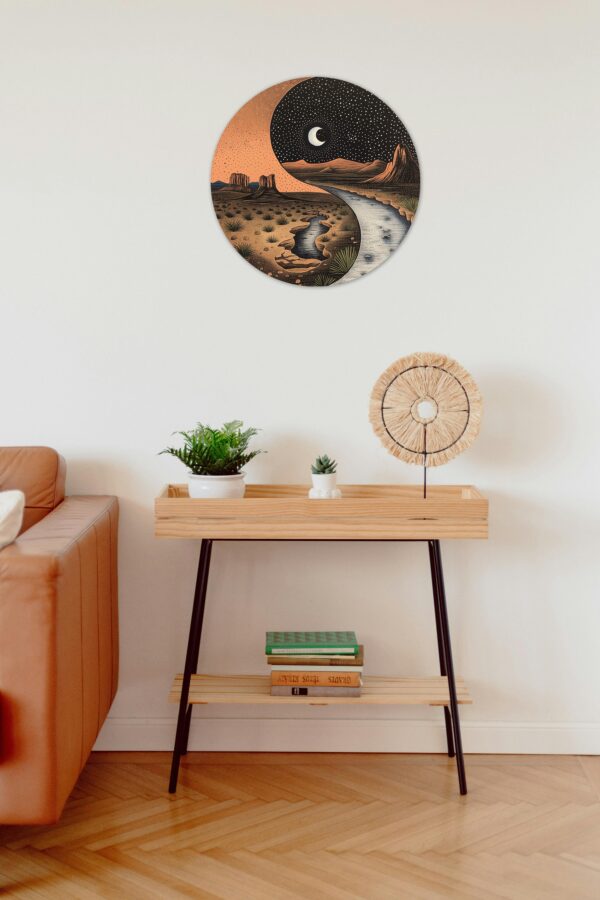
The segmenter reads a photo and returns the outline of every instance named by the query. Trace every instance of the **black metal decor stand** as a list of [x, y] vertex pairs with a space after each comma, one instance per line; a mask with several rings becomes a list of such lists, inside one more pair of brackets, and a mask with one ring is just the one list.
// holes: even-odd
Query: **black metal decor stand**
[[180, 761], [181, 756], [186, 754], [191, 721], [192, 705], [188, 703], [191, 676], [195, 673], [197, 669], [209, 572], [212, 547], [212, 540], [202, 539], [192, 611], [177, 723], [176, 735], [169, 784], [169, 793], [176, 793]]
[[[450, 707], [444, 706], [448, 754], [451, 758], [456, 756], [460, 795], [466, 795], [467, 789], [458, 708], [458, 703], [451, 648], [449, 626], [439, 540], [428, 540], [428, 545], [432, 582], [440, 671], [448, 680]], [[192, 704], [188, 703], [191, 678], [197, 670], [209, 572], [213, 540], [203, 538], [199, 559], [179, 708], [169, 785], [169, 793], [176, 793], [181, 756], [187, 753], [192, 711]]]

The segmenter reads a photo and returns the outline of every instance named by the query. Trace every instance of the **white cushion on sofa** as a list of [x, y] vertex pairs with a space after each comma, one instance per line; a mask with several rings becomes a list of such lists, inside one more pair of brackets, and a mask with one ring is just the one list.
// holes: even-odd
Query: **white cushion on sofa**
[[0, 549], [1, 549], [14, 541], [19, 533], [22, 524], [25, 501], [25, 496], [23, 492], [18, 490], [11, 490], [9, 491], [0, 492]]

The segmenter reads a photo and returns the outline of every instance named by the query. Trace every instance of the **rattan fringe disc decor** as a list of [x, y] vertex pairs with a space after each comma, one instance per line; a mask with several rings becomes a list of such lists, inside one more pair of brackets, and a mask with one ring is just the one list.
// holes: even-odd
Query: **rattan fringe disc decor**
[[474, 378], [458, 363], [448, 356], [432, 353], [417, 353], [398, 359], [383, 372], [373, 387], [370, 403], [370, 420], [375, 431], [388, 451], [405, 462], [430, 467], [444, 464], [469, 447], [478, 435], [482, 412], [482, 399]]

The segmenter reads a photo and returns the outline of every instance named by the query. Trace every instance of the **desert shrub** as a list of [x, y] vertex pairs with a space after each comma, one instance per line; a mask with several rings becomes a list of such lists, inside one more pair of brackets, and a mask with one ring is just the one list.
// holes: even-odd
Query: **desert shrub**
[[262, 230], [265, 232], [269, 233], [275, 231], [274, 226], [270, 225], [265, 225]]
[[263, 213], [263, 220], [268, 221], [272, 220], [273, 219], [273, 215], [269, 213], [265, 213], [264, 215]]
[[399, 205], [403, 206], [406, 209], [414, 213], [416, 211], [418, 203], [418, 197], [411, 197], [403, 196], [399, 198]]
[[235, 212], [232, 210], [227, 210], [225, 213], [226, 217], [231, 218], [232, 218], [235, 216]]
[[357, 248], [348, 245], [337, 250], [334, 255], [329, 269], [331, 273], [340, 276], [346, 274], [351, 268], [356, 260], [358, 253]]
[[236, 249], [239, 254], [245, 259], [249, 259], [252, 255], [253, 252], [252, 247], [249, 243], [244, 242], [236, 245]]
[[254, 217], [253, 214], [253, 213], [248, 211], [244, 213], [243, 218], [247, 221], [252, 221]]
[[235, 218], [225, 222], [225, 228], [231, 232], [235, 232], [239, 231], [242, 227], [242, 223], [239, 219]]
[[278, 239], [276, 236], [272, 235], [271, 235], [266, 239], [268, 243], [277, 243]]
[[285, 225], [288, 224], [288, 220], [285, 216], [281, 215], [276, 220], [277, 224], [281, 225]]

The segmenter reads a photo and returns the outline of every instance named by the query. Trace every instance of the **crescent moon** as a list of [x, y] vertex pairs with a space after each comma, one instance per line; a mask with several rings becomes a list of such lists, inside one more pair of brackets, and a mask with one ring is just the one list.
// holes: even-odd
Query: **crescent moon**
[[321, 130], [321, 126], [315, 126], [310, 129], [308, 133], [308, 138], [309, 142], [315, 146], [323, 145], [326, 142], [317, 138], [317, 133]]

